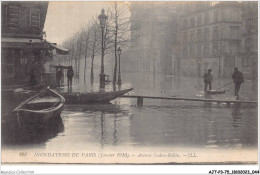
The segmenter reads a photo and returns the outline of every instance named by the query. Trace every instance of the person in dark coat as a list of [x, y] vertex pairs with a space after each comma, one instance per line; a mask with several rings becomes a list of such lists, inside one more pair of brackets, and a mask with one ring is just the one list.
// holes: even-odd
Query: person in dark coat
[[30, 70], [29, 74], [30, 78], [29, 82], [30, 86], [34, 86], [38, 83], [37, 82], [35, 78], [35, 71], [33, 67], [31, 67]]
[[69, 66], [67, 73], [68, 83], [68, 88], [72, 88], [72, 81], [74, 74], [74, 72], [72, 66]]
[[240, 89], [241, 84], [244, 83], [244, 80], [242, 72], [239, 71], [237, 67], [233, 69], [235, 70], [234, 71], [232, 75], [232, 78], [235, 85], [235, 94], [233, 95], [238, 96], [238, 93]]
[[56, 81], [59, 88], [60, 86], [62, 74], [61, 69], [57, 69], [56, 74]]
[[213, 70], [210, 69], [209, 68], [207, 73], [204, 73], [203, 77], [204, 83], [204, 91], [206, 92], [207, 91], [207, 87], [209, 86], [209, 90], [211, 90], [212, 86], [213, 78], [211, 72]]

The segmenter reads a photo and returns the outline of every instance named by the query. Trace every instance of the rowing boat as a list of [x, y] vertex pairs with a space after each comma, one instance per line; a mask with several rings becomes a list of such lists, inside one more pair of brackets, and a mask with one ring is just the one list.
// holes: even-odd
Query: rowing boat
[[104, 92], [100, 92], [82, 93], [61, 93], [62, 96], [66, 99], [66, 103], [71, 104], [82, 104], [99, 103], [107, 103], [112, 100], [123, 95], [132, 90], [134, 89], [132, 88], [123, 90], [118, 91]]
[[46, 121], [51, 118], [58, 116], [59, 116], [63, 108], [65, 101], [65, 100], [61, 95], [54, 91], [50, 89], [47, 89], [42, 92], [37, 94], [25, 101], [20, 104], [17, 108], [12, 111], [16, 113], [18, 120], [19, 127], [22, 124], [36, 124], [34, 125], [40, 124]]
[[[100, 103], [106, 103], [116, 98], [121, 96], [130, 91], [134, 89], [132, 88], [123, 90], [118, 91], [104, 92], [98, 92], [82, 93], [78, 92], [70, 93], [59, 92], [65, 99], [66, 100], [66, 104], [81, 104]], [[37, 93], [36, 91], [28, 90], [16, 90], [14, 94], [17, 101], [21, 101], [32, 96]]]

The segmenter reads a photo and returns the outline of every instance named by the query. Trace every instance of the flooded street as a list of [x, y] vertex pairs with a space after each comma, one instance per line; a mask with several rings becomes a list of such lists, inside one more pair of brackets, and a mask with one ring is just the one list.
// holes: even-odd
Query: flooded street
[[[27, 142], [3, 143], [3, 148], [7, 150], [20, 149], [30, 149], [34, 148], [41, 151], [74, 150], [88, 150], [112, 148], [115, 149], [120, 148], [131, 149], [161, 147], [178, 147], [214, 149], [257, 149], [257, 107], [243, 105], [227, 107], [226, 104], [210, 104], [202, 102], [177, 101], [150, 99], [144, 99], [144, 107], [137, 107], [136, 103], [136, 99], [124, 98], [118, 98], [107, 104], [69, 105], [65, 105], [64, 109], [61, 114], [61, 119], [52, 126], [32, 137], [37, 141], [32, 142], [33, 138]], [[182, 77], [183, 78], [174, 77], [162, 78], [156, 77], [153, 83], [153, 76], [129, 74], [123, 77], [124, 83], [121, 89], [132, 87], [135, 89], [129, 94], [139, 95], [162, 96], [195, 97], [200, 98], [204, 84], [199, 84], [196, 78]], [[255, 100], [254, 89], [254, 85], [249, 81], [242, 85], [240, 99]], [[75, 80], [73, 90], [78, 92], [91, 91], [90, 85], [84, 86], [84, 81]], [[224, 89], [231, 89], [225, 93], [225, 97], [233, 96], [232, 85]], [[97, 81], [92, 90], [97, 91], [98, 85]], [[228, 83], [227, 81], [221, 81], [219, 87]], [[108, 85], [107, 91], [114, 89]], [[211, 98], [219, 98], [219, 94]], [[249, 87], [253, 91], [246, 91]], [[218, 86], [213, 83], [213, 87]], [[64, 87], [63, 91], [66, 91], [66, 87]]]
[[166, 173], [187, 174], [191, 173], [200, 174], [254, 174], [259, 173], [258, 126], [258, 29], [257, 25], [258, 15], [258, 2], [244, 1], [163, 1], [157, 2], [111, 1], [107, 2], [97, 1], [81, 1], [77, 2], [55, 1], [7, 1], [2, 2], [1, 55], [2, 64], [1, 81], [1, 163], [5, 166], [0, 174], [55, 174], [52, 168], [57, 168], [60, 174], [97, 174], [101, 173], [120, 174], [162, 174]]

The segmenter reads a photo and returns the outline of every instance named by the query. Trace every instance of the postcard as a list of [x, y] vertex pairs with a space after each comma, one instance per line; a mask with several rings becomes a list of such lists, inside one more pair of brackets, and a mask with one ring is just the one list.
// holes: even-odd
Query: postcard
[[169, 165], [254, 165], [258, 164], [258, 86], [258, 1], [163, 1], [159, 2], [123, 1], [13, 1], [1, 1], [2, 16], [1, 59], [2, 63], [1, 72], [1, 102], [2, 108], [1, 119], [2, 165], [19, 164], [90, 164]]

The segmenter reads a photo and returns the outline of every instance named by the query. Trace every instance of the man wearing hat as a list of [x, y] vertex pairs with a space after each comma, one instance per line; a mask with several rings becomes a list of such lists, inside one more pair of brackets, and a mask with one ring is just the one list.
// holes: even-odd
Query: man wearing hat
[[235, 85], [235, 94], [233, 95], [238, 96], [238, 93], [240, 89], [241, 84], [245, 82], [244, 81], [243, 74], [239, 71], [237, 67], [236, 68], [235, 66], [234, 71], [232, 75], [232, 78]]
[[212, 86], [213, 78], [211, 72], [213, 70], [210, 69], [209, 68], [207, 73], [204, 73], [203, 77], [204, 81], [204, 91], [206, 92], [207, 91], [207, 87], [209, 86], [209, 90], [211, 90]]

